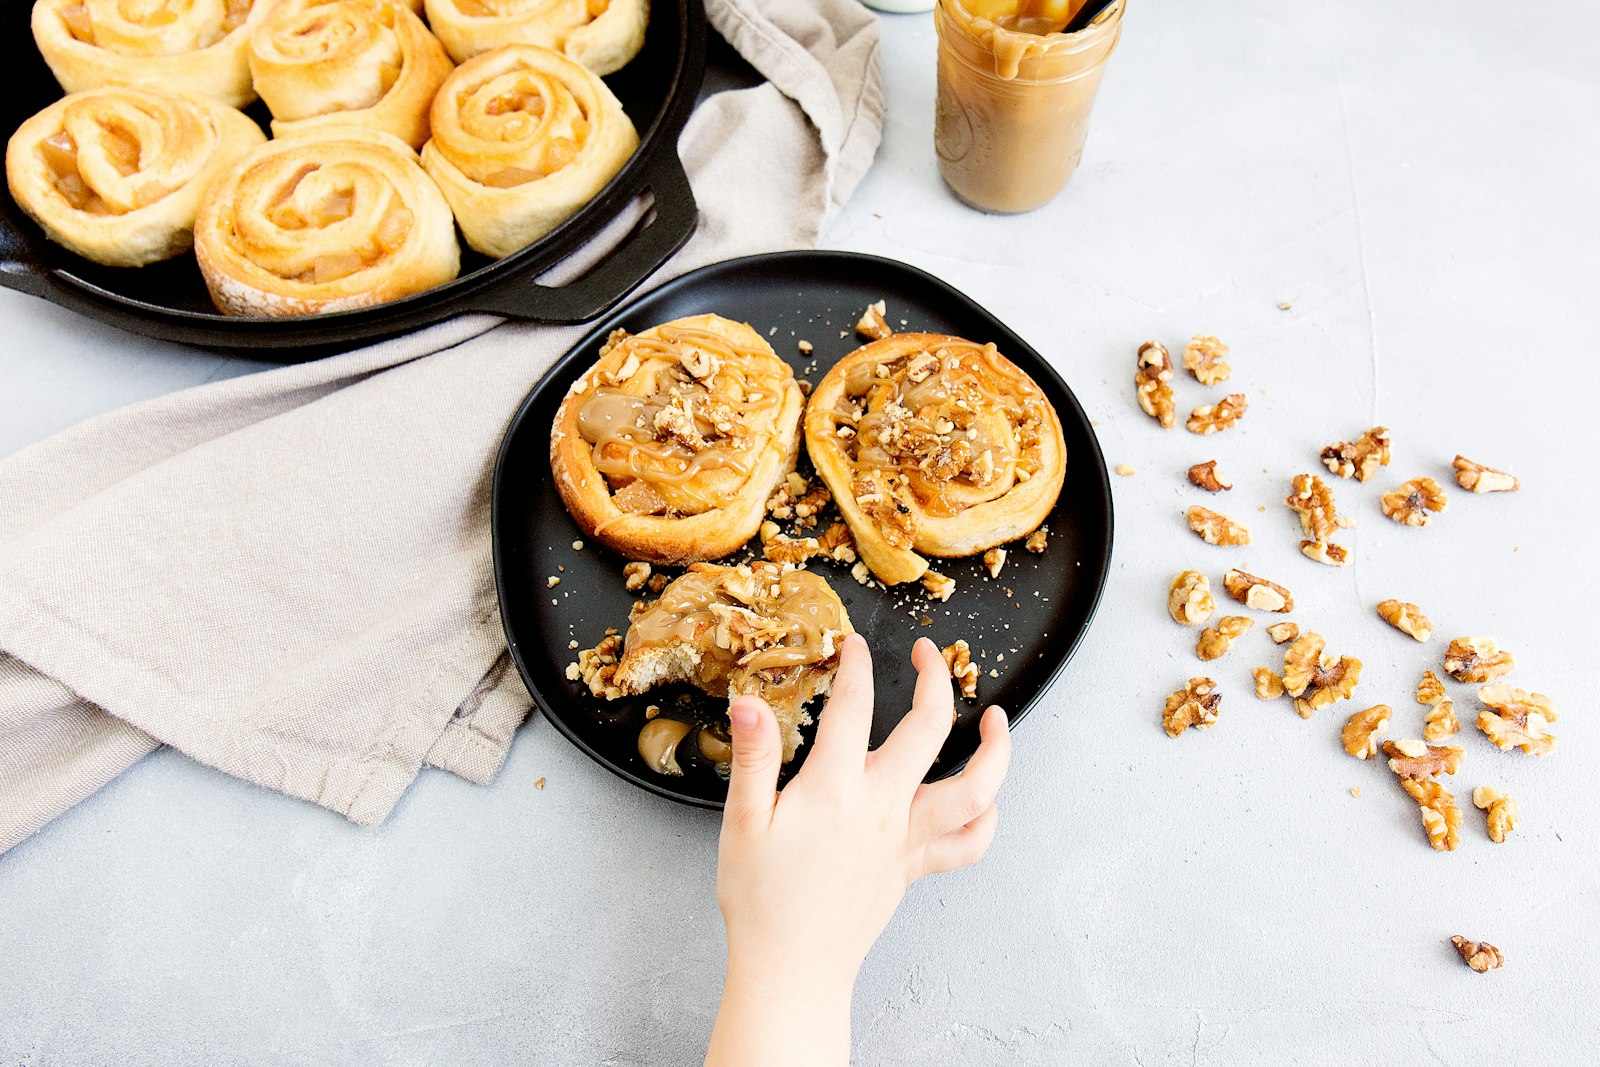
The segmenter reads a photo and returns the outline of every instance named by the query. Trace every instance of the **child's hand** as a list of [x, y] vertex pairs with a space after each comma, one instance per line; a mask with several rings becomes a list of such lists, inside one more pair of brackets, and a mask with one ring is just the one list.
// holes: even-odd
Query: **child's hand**
[[[772, 1043], [786, 1033], [798, 1040], [796, 1063], [846, 1062], [848, 1055], [848, 1004], [856, 972], [910, 885], [926, 874], [953, 870], [981, 859], [994, 837], [998, 816], [994, 800], [1007, 771], [1011, 744], [1004, 712], [988, 708], [980, 723], [981, 744], [959, 777], [931, 784], [921, 782], [952, 728], [954, 698], [947, 666], [935, 645], [924, 637], [912, 649], [918, 677], [911, 709], [880, 748], [867, 752], [874, 698], [870, 656], [864, 639], [854, 634], [843, 645], [840, 667], [806, 764], [780, 794], [775, 790], [782, 756], [778, 727], [771, 711], [759, 698], [739, 697], [730, 707], [733, 760], [719, 853], [718, 896], [727, 927], [729, 964], [723, 1007], [708, 1063], [789, 1062]], [[752, 1028], [766, 1038], [754, 1047], [737, 1042], [735, 1031]], [[756, 1021], [766, 1016], [776, 1030]]]

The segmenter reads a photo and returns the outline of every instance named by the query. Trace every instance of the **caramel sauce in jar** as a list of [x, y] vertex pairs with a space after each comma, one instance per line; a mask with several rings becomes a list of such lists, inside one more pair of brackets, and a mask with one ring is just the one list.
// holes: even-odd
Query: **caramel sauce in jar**
[[1092, 25], [1072, 35], [1060, 32], [1084, 0], [939, 0], [933, 17], [939, 41], [935, 141], [942, 177], [959, 198], [978, 209], [1000, 213], [1025, 212], [1044, 205], [1062, 190], [1078, 166], [1088, 131], [1090, 116], [1106, 62], [1119, 41], [1125, 0], [1116, 0]]

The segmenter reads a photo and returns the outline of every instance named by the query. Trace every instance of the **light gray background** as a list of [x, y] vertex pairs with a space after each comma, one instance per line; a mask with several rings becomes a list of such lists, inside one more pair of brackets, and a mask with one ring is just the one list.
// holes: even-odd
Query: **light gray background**
[[[1600, 772], [1592, 658], [1596, 646], [1592, 413], [1600, 387], [1588, 324], [1600, 286], [1600, 8], [1568, 0], [1515, 15], [1514, 5], [1136, 1], [1104, 88], [1086, 163], [1064, 197], [1030, 217], [989, 219], [961, 207], [941, 188], [930, 149], [934, 40], [927, 15], [884, 20], [888, 121], [880, 159], [827, 243], [912, 261], [971, 293], [1052, 357], [1097, 421], [1108, 459], [1139, 471], [1117, 480], [1117, 555], [1101, 615], [1071, 669], [1021, 728], [998, 841], [981, 867], [916, 886], [865, 969], [855, 999], [859, 1064], [1579, 1063], [1600, 1058], [1600, 895], [1593, 785]], [[676, 1064], [698, 1059], [720, 989], [722, 940], [712, 893], [716, 819], [628, 789], [534, 720], [493, 787], [426, 772], [386, 825], [370, 831], [161, 751], [0, 861], [0, 1064]], [[1433, 853], [1411, 805], [1380, 764], [1350, 761], [1336, 742], [1344, 712], [1382, 700], [1395, 706], [1397, 734], [1421, 729], [1412, 688], [1451, 635], [1492, 634], [1518, 655], [1517, 683], [1557, 698], [1561, 751], [1546, 760], [1496, 751], [1469, 726], [1457, 794], [1495, 782], [1522, 801], [1522, 831], [1495, 847], [1470, 807], [1459, 852]], [[1216, 577], [1238, 563], [1291, 586], [1301, 621], [1367, 663], [1357, 702], [1307, 721], [1249, 694], [1248, 668], [1274, 659], [1260, 626], [1211, 672], [1227, 694], [1218, 727], [1170, 741], [1157, 724], [1162, 697], [1201, 667], [1162, 607], [1169, 575], [1192, 565]], [[262, 366], [150, 343], [0, 292], [0, 455], [119, 404]], [[1147, 336], [1178, 346], [1194, 330], [1222, 335], [1252, 408], [1240, 428], [1215, 439], [1157, 430], [1131, 398], [1132, 349]], [[1282, 495], [1321, 447], [1376, 422], [1393, 427], [1397, 461], [1375, 485], [1336, 484], [1358, 562], [1342, 572], [1303, 560]], [[1423, 531], [1392, 526], [1376, 509], [1380, 489], [1421, 473], [1443, 479], [1456, 450], [1523, 476], [1521, 494], [1483, 498], [1452, 490], [1451, 509]], [[1209, 548], [1183, 528], [1184, 466], [1217, 456], [1238, 484], [1219, 506], [1256, 528], [1254, 548]], [[1389, 595], [1420, 602], [1440, 628], [1425, 648], [1382, 625], [1371, 607]], [[1488, 977], [1465, 971], [1444, 939], [1458, 932], [1496, 942], [1509, 962]], [[1469, 689], [1452, 686], [1464, 720], [1475, 714]], [[1180, 381], [1185, 409], [1208, 392]]]

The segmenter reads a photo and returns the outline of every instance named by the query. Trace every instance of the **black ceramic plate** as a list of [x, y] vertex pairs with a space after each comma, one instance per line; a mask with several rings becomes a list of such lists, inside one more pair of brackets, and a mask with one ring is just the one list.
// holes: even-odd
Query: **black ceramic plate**
[[[593, 363], [602, 342], [616, 327], [636, 332], [678, 317], [711, 312], [753, 324], [802, 377], [817, 382], [832, 364], [861, 343], [851, 328], [868, 302], [886, 300], [889, 321], [900, 329], [949, 333], [979, 341], [991, 341], [1039, 383], [1060, 415], [1069, 454], [1064, 489], [1049, 520], [1049, 550], [1037, 556], [1014, 544], [998, 580], [991, 580], [978, 558], [935, 561], [936, 569], [957, 579], [956, 594], [942, 605], [919, 587], [859, 586], [842, 564], [814, 560], [811, 566], [827, 576], [873, 649], [878, 705], [871, 742], [878, 745], [898, 721], [913, 689], [909, 647], [921, 635], [942, 645], [967, 639], [982, 670], [977, 701], [959, 701], [959, 719], [929, 779], [954, 773], [976, 748], [980, 710], [998, 702], [1018, 723], [1064, 667], [1091, 621], [1108, 571], [1112, 539], [1111, 497], [1106, 466], [1088, 419], [1071, 391], [1040, 354], [975, 302], [923, 271], [889, 260], [847, 253], [789, 252], [728, 261], [680, 277], [605, 318], [537, 384], [510, 423], [497, 461], [493, 490], [494, 556], [503, 624], [511, 653], [540, 710], [574, 743], [617, 775], [658, 794], [699, 806], [721, 807], [725, 785], [710, 769], [666, 778], [647, 769], [635, 745], [649, 703], [691, 721], [714, 721], [726, 706], [683, 685], [608, 704], [564, 676], [576, 656], [569, 643], [591, 648], [612, 625], [625, 631], [633, 598], [622, 586], [623, 559], [590, 542], [574, 551], [580, 533], [554, 489], [547, 453], [554, 412], [571, 383]], [[813, 343], [810, 357], [797, 351], [800, 339]]]

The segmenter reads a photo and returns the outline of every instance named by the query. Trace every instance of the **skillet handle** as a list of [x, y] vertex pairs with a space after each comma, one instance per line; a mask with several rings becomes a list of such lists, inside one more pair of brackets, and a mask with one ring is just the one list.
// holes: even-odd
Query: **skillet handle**
[[50, 284], [47, 278], [37, 267], [12, 259], [0, 259], [0, 286], [43, 299], [50, 299]]
[[649, 167], [643, 187], [653, 191], [653, 216], [644, 227], [635, 229], [597, 265], [580, 277], [564, 285], [550, 286], [529, 282], [496, 287], [472, 302], [471, 309], [525, 320], [555, 324], [573, 324], [592, 320], [615, 306], [686, 243], [698, 223], [698, 209], [682, 163], [674, 151], [661, 152]]

